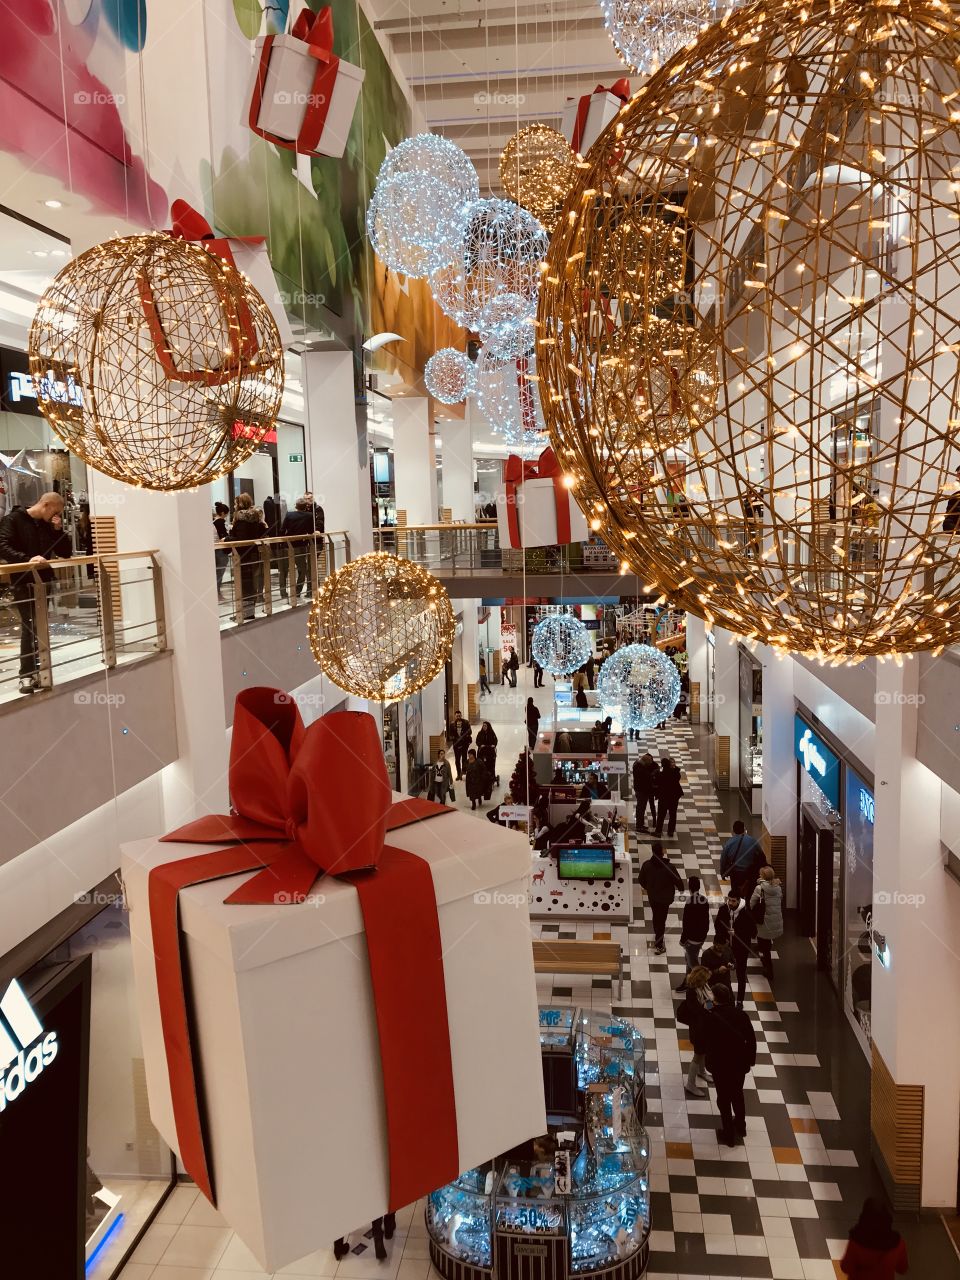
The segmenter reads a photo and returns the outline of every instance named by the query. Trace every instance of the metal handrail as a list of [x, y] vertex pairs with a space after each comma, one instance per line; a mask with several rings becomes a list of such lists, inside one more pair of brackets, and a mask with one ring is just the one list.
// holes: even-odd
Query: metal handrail
[[[28, 560], [0, 564], [0, 585], [13, 589], [10, 609], [20, 611], [20, 629], [32, 625], [36, 658], [36, 683], [42, 691], [53, 688], [55, 671], [76, 673], [75, 662], [111, 669], [126, 659], [164, 650], [167, 642], [161, 566], [156, 549], [145, 549], [52, 559], [33, 563]], [[115, 603], [130, 586], [137, 592], [152, 592], [152, 606], [139, 615], [135, 604], [133, 616], [126, 621], [115, 609]], [[63, 598], [84, 593], [96, 592], [96, 606], [77, 616], [74, 605], [63, 614]], [[0, 698], [6, 685], [16, 683], [16, 654], [0, 661]], [[142, 560], [149, 573], [127, 582], [120, 574], [123, 563]], [[86, 583], [78, 571], [93, 565], [95, 572]], [[75, 586], [63, 571], [73, 571]]]
[[[299, 575], [298, 562], [307, 557], [309, 574], [308, 598], [316, 598], [321, 578], [338, 567], [339, 557], [345, 565], [351, 558], [350, 536], [344, 529], [300, 534], [272, 535], [251, 539], [220, 539], [213, 544], [213, 551], [229, 553], [232, 572], [228, 613], [220, 612], [221, 627], [229, 622], [240, 626], [255, 620], [258, 603], [267, 617], [274, 613], [273, 570], [284, 568], [280, 573], [280, 593], [289, 600], [289, 607], [295, 607], [300, 596], [296, 586]], [[257, 555], [242, 558], [240, 553], [243, 548], [257, 548]]]

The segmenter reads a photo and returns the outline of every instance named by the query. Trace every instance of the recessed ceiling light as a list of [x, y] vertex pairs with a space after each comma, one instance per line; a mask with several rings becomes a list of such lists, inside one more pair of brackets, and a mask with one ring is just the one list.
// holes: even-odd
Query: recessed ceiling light
[[50, 251], [50, 256], [59, 257], [63, 257], [67, 256], [66, 250], [59, 249], [57, 250]]
[[48, 199], [43, 202], [46, 207], [53, 209], [58, 209], [63, 207], [63, 202], [57, 199]]
[[40, 258], [44, 258], [48, 256], [47, 251], [39, 250], [33, 250], [33, 255]]

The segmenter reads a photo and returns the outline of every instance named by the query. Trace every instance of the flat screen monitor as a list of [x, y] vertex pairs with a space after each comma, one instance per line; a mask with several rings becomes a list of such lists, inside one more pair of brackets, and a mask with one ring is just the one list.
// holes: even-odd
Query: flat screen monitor
[[579, 844], [556, 846], [558, 873], [559, 879], [580, 880], [612, 880], [614, 876], [614, 846], [610, 844]]
[[373, 461], [374, 481], [379, 484], [388, 484], [390, 480], [390, 460], [388, 451], [376, 450], [373, 454]]

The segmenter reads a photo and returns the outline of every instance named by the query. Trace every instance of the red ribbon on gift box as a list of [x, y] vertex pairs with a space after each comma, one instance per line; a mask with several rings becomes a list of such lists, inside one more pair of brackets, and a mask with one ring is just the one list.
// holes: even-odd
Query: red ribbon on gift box
[[179, 922], [179, 893], [183, 888], [243, 872], [258, 871], [224, 899], [229, 904], [301, 904], [324, 873], [347, 879], [356, 887], [362, 909], [377, 1021], [388, 1134], [390, 1212], [400, 1208], [459, 1176], [457, 1122], [439, 921], [432, 873], [425, 859], [383, 843], [387, 831], [452, 811], [419, 798], [393, 804], [375, 720], [366, 713], [333, 712], [306, 728], [291, 697], [271, 688], [251, 688], [237, 696], [230, 757], [231, 814], [206, 816], [162, 837], [165, 841], [230, 845], [155, 867], [149, 874], [149, 905], [161, 1017], [180, 1159], [201, 1190], [214, 1203], [213, 1177], [202, 1122], [202, 1080], [188, 1013]]
[[568, 544], [572, 539], [569, 491], [564, 483], [563, 472], [552, 448], [546, 447], [537, 460], [525, 462], [517, 455], [508, 455], [503, 471], [510, 545], [517, 548], [522, 547], [518, 507], [518, 490], [526, 480], [549, 478], [553, 480], [554, 494], [556, 509], [557, 545]]
[[307, 155], [322, 155], [317, 149], [324, 129], [339, 71], [340, 60], [333, 52], [333, 10], [327, 5], [316, 13], [305, 7], [294, 22], [290, 35], [304, 42], [308, 54], [316, 60], [313, 82], [296, 141], [292, 141], [272, 134], [259, 126], [259, 119], [274, 36], [264, 37], [249, 110], [248, 124], [253, 132], [276, 145]]
[[581, 96], [579, 100], [571, 145], [574, 152], [579, 154], [587, 121], [591, 99], [594, 95], [610, 93], [617, 97], [624, 103], [628, 102], [630, 95], [629, 80], [625, 77], [619, 79], [608, 88], [598, 84], [592, 94]]
[[[202, 382], [207, 385], [219, 385], [237, 376], [237, 359], [248, 365], [257, 355], [259, 348], [255, 324], [246, 301], [220, 298], [225, 326], [229, 336], [229, 348], [223, 365], [215, 369], [180, 369], [175, 363], [171, 344], [163, 325], [152, 282], [145, 270], [138, 274], [137, 283], [144, 314], [158, 360], [168, 379], [187, 382]], [[223, 261], [233, 270], [237, 269], [229, 238], [215, 236], [209, 222], [185, 200], [176, 199], [171, 207], [173, 225], [169, 233], [174, 238], [196, 242]], [[233, 237], [244, 244], [259, 245], [264, 243], [265, 237]]]

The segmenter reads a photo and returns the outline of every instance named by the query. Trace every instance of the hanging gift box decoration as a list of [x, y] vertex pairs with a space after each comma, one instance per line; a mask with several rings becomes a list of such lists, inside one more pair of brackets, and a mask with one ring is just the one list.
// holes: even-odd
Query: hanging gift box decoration
[[287, 35], [259, 37], [247, 120], [252, 132], [272, 143], [301, 154], [339, 158], [343, 155], [365, 74], [364, 70], [337, 57], [333, 52], [333, 21], [330, 6], [315, 13], [304, 7]]
[[[276, 689], [254, 687], [237, 697], [229, 772], [232, 812], [199, 819], [165, 837], [126, 845], [123, 860], [151, 1118], [196, 1182], [271, 1274], [388, 1211], [398, 1209], [500, 1152], [544, 1132], [545, 1118], [526, 883], [530, 856], [525, 840], [437, 804], [391, 794], [376, 723], [367, 713], [333, 712], [305, 728], [294, 700]], [[510, 1064], [510, 1089], [504, 1093], [500, 1066]]]
[[608, 88], [598, 84], [593, 93], [584, 95], [577, 99], [568, 99], [562, 115], [561, 131], [570, 143], [574, 152], [585, 155], [608, 124], [615, 118], [622, 107], [630, 98], [629, 80], [621, 78]]
[[497, 494], [496, 502], [501, 546], [515, 548], [561, 545], [588, 539], [586, 518], [573, 500], [564, 475], [552, 449], [547, 447], [536, 461], [524, 462], [518, 455], [509, 455], [504, 466], [504, 482]]
[[293, 335], [281, 292], [277, 285], [264, 236], [217, 237], [205, 217], [184, 200], [176, 199], [171, 206], [172, 224], [170, 234], [177, 238], [197, 243], [206, 250], [217, 255], [242, 272], [268, 305], [276, 323], [283, 347], [293, 344]]

